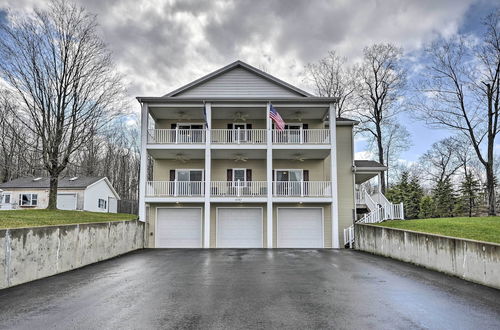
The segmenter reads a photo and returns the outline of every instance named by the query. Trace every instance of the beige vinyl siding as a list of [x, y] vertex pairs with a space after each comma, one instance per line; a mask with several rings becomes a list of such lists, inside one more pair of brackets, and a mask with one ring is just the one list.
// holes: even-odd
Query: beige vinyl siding
[[338, 187], [339, 219], [339, 241], [342, 248], [343, 244], [343, 230], [353, 224], [353, 214], [355, 208], [354, 191], [354, 174], [352, 170], [353, 159], [352, 128], [351, 126], [337, 126], [337, 165]]
[[[161, 207], [184, 208], [194, 207], [201, 208], [202, 212], [201, 211], [202, 225], [202, 234], [204, 231], [204, 203], [179, 203], [181, 204], [174, 203], [156, 203], [147, 205], [147, 215], [146, 213], [147, 220], [147, 224], [145, 229], [146, 231], [146, 248], [155, 248], [155, 230], [156, 214], [157, 208]], [[203, 241], [203, 234], [202, 239]]]
[[171, 129], [171, 125], [173, 124], [184, 123], [199, 124], [203, 124], [205, 123], [205, 119], [201, 118], [192, 118], [194, 119], [185, 120], [173, 119], [175, 120], [160, 119], [156, 121], [155, 122], [155, 128], [158, 129]]
[[[230, 124], [238, 123], [243, 124], [250, 124], [252, 125], [252, 129], [266, 129], [266, 123], [265, 119], [260, 120], [256, 119], [249, 119], [244, 122], [238, 121], [231, 118], [227, 118], [229, 119], [219, 120], [212, 120], [212, 123], [211, 128], [216, 129], [227, 129], [227, 125]], [[263, 113], [261, 117], [265, 118], [265, 113]]]
[[330, 204], [316, 203], [304, 203], [299, 205], [292, 203], [273, 203], [273, 246], [276, 247], [277, 245], [277, 218], [278, 214], [277, 209], [280, 208], [291, 208], [298, 207], [296, 208], [307, 207], [316, 207], [323, 208], [324, 220], [323, 218], [324, 242], [324, 248], [332, 248], [332, 225], [331, 206]]
[[302, 169], [309, 170], [309, 181], [325, 181], [327, 177], [327, 174], [330, 170], [324, 160], [317, 159], [319, 160], [305, 160], [302, 162], [298, 161], [282, 160], [273, 160], [273, 170], [280, 169]]
[[224, 73], [219, 76], [212, 79], [178, 94], [174, 97], [299, 97], [304, 97], [299, 94], [283, 87], [269, 80], [259, 76], [245, 69], [238, 67]]
[[200, 169], [204, 171], [205, 165], [205, 161], [202, 159], [194, 159], [184, 162], [176, 160], [170, 159], [157, 159], [154, 161], [153, 172], [153, 181], [170, 181], [170, 170], [183, 169]]
[[263, 247], [266, 248], [267, 246], [267, 235], [266, 231], [267, 221], [267, 209], [266, 204], [256, 203], [236, 203], [238, 204], [230, 203], [212, 203], [211, 206], [210, 221], [211, 225], [210, 242], [210, 247], [215, 249], [216, 245], [216, 236], [217, 224], [216, 220], [217, 214], [217, 207], [223, 207], [240, 208], [257, 207], [262, 208], [263, 212], [263, 229], [262, 227], [263, 233]]
[[257, 160], [249, 159], [245, 162], [236, 162], [233, 160], [212, 160], [212, 181], [227, 181], [227, 169], [240, 168], [252, 169], [252, 181], [266, 181], [266, 160]]

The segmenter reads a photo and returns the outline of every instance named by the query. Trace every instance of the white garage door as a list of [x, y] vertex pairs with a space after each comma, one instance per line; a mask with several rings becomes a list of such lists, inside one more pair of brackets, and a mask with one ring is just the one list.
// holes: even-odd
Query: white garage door
[[277, 248], [323, 248], [323, 213], [322, 208], [278, 208]]
[[57, 208], [61, 210], [75, 210], [76, 208], [76, 201], [77, 199], [76, 194], [58, 194], [57, 197]]
[[157, 208], [156, 247], [163, 248], [202, 248], [202, 238], [201, 233], [202, 227], [201, 212], [201, 208]]
[[263, 248], [263, 237], [262, 208], [219, 208], [217, 216], [217, 247], [222, 248]]

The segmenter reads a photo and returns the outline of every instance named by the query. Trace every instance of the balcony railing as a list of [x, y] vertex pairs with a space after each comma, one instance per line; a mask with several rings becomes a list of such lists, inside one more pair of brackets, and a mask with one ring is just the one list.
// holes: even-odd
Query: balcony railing
[[267, 138], [266, 129], [211, 129], [211, 137], [212, 143], [217, 144], [267, 144]]
[[286, 130], [273, 130], [273, 143], [278, 144], [330, 144], [330, 133], [329, 129], [288, 129]]
[[159, 144], [200, 144], [205, 143], [206, 135], [205, 129], [150, 129], [148, 133], [148, 143]]
[[267, 181], [249, 181], [245, 182], [239, 181], [211, 181], [211, 195], [214, 197], [267, 197]]
[[332, 196], [331, 182], [327, 181], [273, 181], [273, 195], [276, 197], [328, 197]]
[[203, 181], [148, 181], [146, 187], [146, 196], [151, 197], [197, 197], [204, 196], [205, 185]]

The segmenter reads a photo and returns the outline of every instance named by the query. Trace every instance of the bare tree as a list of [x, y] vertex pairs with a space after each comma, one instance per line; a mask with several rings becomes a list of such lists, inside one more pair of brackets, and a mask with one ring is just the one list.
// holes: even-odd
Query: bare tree
[[53, 0], [47, 10], [36, 10], [32, 16], [9, 17], [9, 23], [0, 25], [0, 74], [10, 86], [19, 102], [20, 118], [25, 126], [40, 143], [37, 148], [42, 158], [43, 164], [50, 177], [50, 187], [48, 209], [56, 209], [58, 178], [67, 166], [73, 153], [88, 141], [102, 127], [108, 123], [110, 118], [118, 113], [122, 90], [119, 76], [115, 73], [110, 54], [97, 31], [96, 17], [82, 8], [62, 0]]
[[317, 96], [326, 97], [336, 97], [339, 99], [337, 107], [337, 114], [339, 117], [354, 110], [354, 93], [355, 89], [354, 78], [355, 74], [353, 69], [347, 65], [347, 58], [338, 56], [335, 51], [329, 51], [327, 56], [321, 59], [316, 63], [309, 63], [306, 67], [306, 79], [313, 83]]
[[441, 39], [431, 44], [426, 51], [430, 62], [420, 82], [419, 89], [422, 95], [416, 106], [424, 120], [432, 126], [443, 127], [459, 132], [467, 137], [486, 173], [488, 200], [488, 215], [496, 215], [495, 197], [494, 154], [495, 140], [499, 131], [498, 122], [500, 98], [500, 33], [499, 29], [500, 9], [488, 16], [484, 22], [485, 32], [482, 39], [479, 43], [473, 42], [461, 36], [449, 40]]
[[412, 144], [410, 134], [406, 128], [399, 123], [395, 123], [389, 122], [382, 128], [385, 159], [387, 168], [386, 175], [386, 187], [389, 187], [389, 179], [391, 176], [391, 167], [397, 160], [401, 153], [408, 150]]
[[[368, 133], [374, 140], [376, 146], [378, 161], [383, 164], [386, 164], [384, 148], [384, 133], [383, 128], [401, 108], [398, 104], [399, 99], [402, 95], [406, 80], [406, 72], [401, 64], [401, 60], [403, 55], [403, 50], [391, 44], [377, 44], [364, 48], [364, 58], [362, 63], [358, 68], [358, 79], [356, 89], [357, 96], [359, 97], [359, 105], [356, 116], [361, 120], [361, 130]], [[382, 192], [385, 192], [385, 174], [382, 172]]]
[[463, 155], [459, 151], [461, 141], [458, 140], [452, 137], [449, 137], [434, 143], [429, 150], [422, 155], [419, 160], [423, 168], [426, 168], [427, 179], [434, 183], [443, 182], [451, 178], [463, 166], [462, 157]]

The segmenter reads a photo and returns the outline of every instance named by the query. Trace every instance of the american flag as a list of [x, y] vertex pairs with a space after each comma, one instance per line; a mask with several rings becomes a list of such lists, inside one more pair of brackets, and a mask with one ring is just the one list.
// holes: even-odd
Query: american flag
[[280, 131], [284, 130], [285, 126], [285, 123], [280, 115], [272, 105], [270, 105], [270, 111], [269, 115], [272, 120], [274, 121], [276, 129]]

